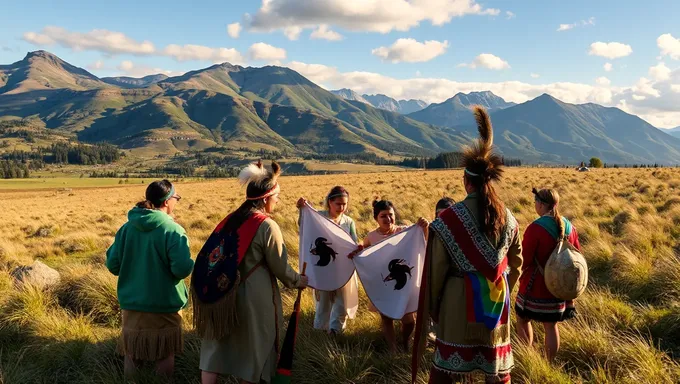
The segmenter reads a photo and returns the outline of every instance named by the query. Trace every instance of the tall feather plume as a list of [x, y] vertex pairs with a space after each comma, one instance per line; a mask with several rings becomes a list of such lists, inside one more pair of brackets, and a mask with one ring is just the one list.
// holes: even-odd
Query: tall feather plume
[[261, 162], [256, 163], [252, 163], [247, 166], [240, 172], [238, 177], [239, 183], [243, 186], [247, 186], [251, 182], [259, 183], [267, 178], [268, 174], [267, 170], [264, 167]]
[[493, 129], [489, 115], [485, 108], [476, 104], [471, 108], [475, 117], [478, 126], [479, 138], [476, 142], [464, 149], [463, 160], [463, 166], [470, 171], [484, 176], [486, 180], [500, 180], [502, 173], [502, 157], [494, 153], [493, 138]]
[[493, 143], [493, 130], [490, 118], [488, 112], [481, 106], [475, 105], [473, 108], [473, 112], [476, 120], [480, 137], [480, 145], [486, 152], [490, 154]]

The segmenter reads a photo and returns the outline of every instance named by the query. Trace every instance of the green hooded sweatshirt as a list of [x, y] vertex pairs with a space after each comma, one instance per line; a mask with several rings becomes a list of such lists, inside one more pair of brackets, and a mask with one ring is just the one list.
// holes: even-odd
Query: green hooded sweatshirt
[[184, 229], [167, 214], [161, 211], [136, 207], [128, 212], [128, 222], [123, 225], [116, 234], [114, 242], [107, 251], [106, 265], [110, 272], [119, 277], [117, 291], [121, 309], [144, 312], [163, 313], [174, 313], [185, 307], [188, 300], [188, 290], [183, 280], [192, 273], [194, 262], [191, 258], [188, 238]]

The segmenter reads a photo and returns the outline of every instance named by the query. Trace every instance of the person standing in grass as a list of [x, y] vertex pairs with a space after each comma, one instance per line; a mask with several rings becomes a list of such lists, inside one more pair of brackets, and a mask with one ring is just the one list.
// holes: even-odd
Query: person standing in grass
[[541, 322], [545, 331], [545, 352], [548, 360], [553, 362], [559, 348], [560, 340], [557, 323], [574, 317], [576, 313], [574, 302], [561, 300], [552, 295], [546, 286], [543, 269], [558, 243], [559, 237], [563, 237], [580, 252], [580, 245], [577, 232], [569, 220], [560, 215], [558, 207], [560, 198], [556, 190], [549, 189], [533, 190], [535, 201], [535, 210], [540, 217], [527, 227], [523, 239], [523, 256], [525, 261], [518, 294], [516, 298], [515, 309], [517, 314], [518, 334], [521, 340], [529, 345], [533, 344], [533, 331], [531, 320]]
[[[435, 210], [435, 220], [439, 216], [441, 212], [453, 206], [455, 202], [452, 198], [448, 197], [443, 197], [436, 203]], [[436, 338], [436, 325], [430, 318], [430, 324], [428, 336], [428, 340], [433, 343], [435, 342]]]
[[283, 324], [281, 296], [277, 280], [289, 288], [303, 288], [307, 286], [308, 280], [306, 276], [296, 273], [288, 263], [288, 256], [280, 228], [270, 215], [279, 201], [280, 188], [277, 180], [280, 173], [280, 165], [272, 161], [272, 172], [268, 172], [259, 161], [248, 166], [239, 175], [240, 184], [246, 187], [246, 201], [218, 225], [199, 253], [192, 278], [192, 300], [194, 311], [194, 323], [201, 338], [200, 367], [203, 384], [217, 384], [219, 374], [232, 375], [244, 383], [269, 383], [275, 375], [279, 350], [279, 331]]
[[426, 254], [425, 270], [422, 279], [418, 313], [419, 338], [413, 360], [413, 374], [418, 372], [419, 355], [423, 352], [428, 315], [437, 323], [437, 335], [429, 383], [444, 384], [472, 379], [472, 374], [483, 373], [487, 383], [510, 383], [510, 371], [514, 366], [511, 344], [510, 319], [510, 295], [520, 275], [522, 262], [519, 226], [512, 214], [504, 205], [497, 193], [493, 182], [500, 182], [502, 175], [502, 158], [493, 151], [493, 131], [488, 113], [478, 105], [474, 110], [480, 136], [476, 144], [465, 149], [463, 156], [463, 184], [468, 195], [464, 200], [441, 212], [431, 225]]
[[[358, 280], [355, 272], [345, 286], [332, 292], [315, 290], [316, 308], [314, 323], [314, 329], [326, 330], [329, 334], [336, 335], [343, 332], [346, 326], [347, 318], [354, 319], [358, 308]], [[349, 201], [349, 193], [343, 186], [335, 186], [330, 191], [325, 200], [326, 209], [318, 213], [328, 218], [350, 235], [354, 241], [358, 241], [354, 220], [345, 214], [347, 210]], [[297, 208], [301, 209], [307, 202], [302, 196], [297, 203]]]
[[[378, 225], [376, 229], [368, 233], [362, 244], [353, 252], [347, 256], [352, 258], [364, 249], [369, 247], [387, 238], [400, 232], [409, 227], [404, 225], [396, 225], [397, 213], [395, 206], [391, 201], [385, 200], [375, 200], [373, 203], [373, 215]], [[381, 323], [384, 336], [388, 344], [390, 351], [394, 353], [398, 351], [398, 345], [395, 331], [394, 320], [381, 314]], [[415, 313], [410, 313], [403, 316], [401, 320], [402, 328], [401, 347], [406, 351], [408, 351], [409, 342], [415, 326]], [[427, 239], [429, 222], [424, 218], [421, 217], [416, 224], [422, 228]], [[372, 312], [378, 312], [376, 307], [369, 301], [369, 310]]]
[[118, 344], [118, 352], [125, 356], [124, 370], [127, 377], [134, 375], [139, 363], [143, 361], [152, 361], [156, 363], [156, 373], [170, 380], [174, 371], [174, 356], [183, 350], [182, 320], [179, 311], [187, 306], [188, 292], [183, 279], [191, 274], [194, 264], [190, 254], [189, 241], [184, 229], [172, 219], [171, 214], [181, 198], [168, 180], [153, 181], [147, 188], [145, 200], [140, 202], [128, 212], [128, 221], [116, 233], [114, 242], [107, 251], [106, 265], [110, 272], [118, 277], [117, 293], [122, 315], [122, 336]]

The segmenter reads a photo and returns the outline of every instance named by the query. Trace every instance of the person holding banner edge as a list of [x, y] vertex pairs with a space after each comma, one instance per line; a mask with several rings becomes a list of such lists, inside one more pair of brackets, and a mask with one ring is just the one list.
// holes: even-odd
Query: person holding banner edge
[[247, 165], [239, 175], [240, 184], [246, 186], [246, 198], [242, 205], [227, 217], [215, 228], [196, 258], [191, 291], [194, 310], [194, 324], [201, 338], [200, 365], [202, 384], [217, 384], [219, 374], [235, 376], [242, 384], [249, 383], [271, 382], [276, 373], [279, 350], [279, 333], [283, 320], [281, 297], [277, 280], [289, 288], [305, 288], [308, 283], [308, 277], [295, 272], [288, 263], [288, 256], [281, 231], [277, 223], [269, 216], [278, 202], [280, 189], [277, 179], [280, 173], [280, 165], [272, 161], [272, 172], [267, 171], [261, 163]]
[[[354, 319], [358, 306], [358, 281], [355, 273], [345, 286], [334, 291], [324, 291], [315, 289], [316, 309], [314, 324], [315, 329], [327, 331], [330, 335], [336, 335], [343, 332], [347, 323], [347, 318]], [[321, 215], [331, 220], [349, 234], [354, 241], [358, 242], [355, 221], [346, 214], [349, 202], [349, 193], [343, 186], [335, 186], [329, 192], [325, 199], [326, 210], [318, 211]], [[299, 210], [309, 202], [302, 196], [296, 204]]]
[[[397, 213], [395, 206], [391, 201], [375, 199], [372, 204], [373, 206], [373, 214], [374, 218], [378, 224], [378, 228], [368, 233], [362, 244], [354, 251], [347, 256], [351, 259], [365, 249], [385, 239], [402, 231], [409, 227], [402, 225], [396, 225]], [[397, 340], [394, 327], [394, 320], [382, 314], [381, 315], [381, 323], [384, 336], [391, 352], [396, 353], [398, 350]], [[401, 347], [406, 351], [408, 351], [409, 342], [415, 326], [415, 313], [410, 313], [405, 315], [401, 320], [402, 324], [402, 330]], [[427, 240], [429, 223], [427, 219], [420, 217], [417, 224], [423, 231]], [[377, 308], [369, 301], [369, 310], [373, 312], [378, 312]]]

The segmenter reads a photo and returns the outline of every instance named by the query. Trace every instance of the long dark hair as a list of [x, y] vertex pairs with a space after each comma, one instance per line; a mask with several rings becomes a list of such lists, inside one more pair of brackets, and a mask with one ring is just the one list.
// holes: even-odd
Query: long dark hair
[[330, 191], [327, 196], [325, 200], [326, 209], [330, 212], [330, 203], [333, 199], [341, 197], [347, 197], [349, 200], [349, 193], [344, 187], [340, 186], [334, 186]]
[[455, 204], [455, 202], [452, 198], [448, 197], [443, 197], [436, 203], [435, 210], [435, 216], [437, 216], [437, 212], [445, 209], [449, 208]]
[[140, 208], [153, 209], [158, 208], [164, 203], [163, 198], [171, 191], [172, 187], [172, 183], [166, 179], [163, 180], [155, 181], [148, 185], [145, 194], [145, 200], [140, 201], [135, 205]]
[[506, 210], [494, 187], [493, 182], [501, 180], [503, 171], [502, 166], [502, 157], [493, 152], [493, 131], [490, 118], [486, 110], [480, 106], [475, 106], [473, 109], [477, 123], [480, 137], [476, 143], [464, 151], [463, 162], [465, 169], [465, 182], [471, 184], [477, 192], [478, 198], [478, 212], [481, 224], [481, 229], [487, 236], [499, 238], [506, 224]]

